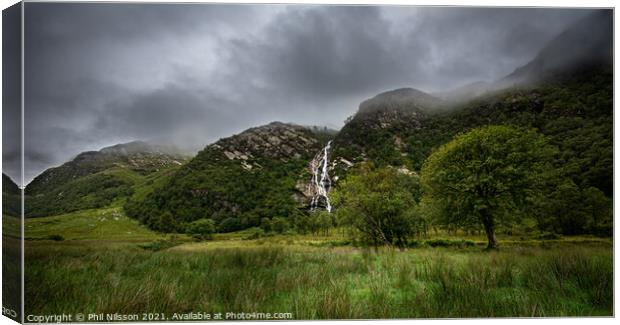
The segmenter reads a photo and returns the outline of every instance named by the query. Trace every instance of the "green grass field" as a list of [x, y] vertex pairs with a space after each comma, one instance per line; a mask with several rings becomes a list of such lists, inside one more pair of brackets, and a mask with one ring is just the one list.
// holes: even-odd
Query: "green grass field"
[[[75, 213], [56, 217], [29, 219], [26, 224], [26, 314], [89, 313], [163, 313], [169, 317], [174, 313], [201, 312], [272, 312], [292, 313], [294, 319], [393, 318], [608, 315], [613, 315], [613, 253], [611, 240], [592, 237], [572, 237], [543, 241], [532, 238], [500, 236], [500, 251], [484, 252], [483, 236], [469, 236], [464, 241], [462, 236], [435, 235], [419, 242], [419, 247], [401, 251], [384, 248], [377, 252], [348, 245], [342, 230], [336, 230], [325, 236], [299, 235], [279, 235], [246, 241], [247, 233], [218, 234], [211, 242], [195, 242], [188, 237], [157, 234], [128, 219], [116, 207]], [[47, 240], [60, 235], [64, 240]]]
[[165, 236], [153, 232], [138, 223], [138, 221], [130, 219], [123, 214], [122, 208], [116, 207], [111, 208], [80, 211], [57, 216], [27, 219], [25, 226], [25, 230], [26, 238], [30, 240], [39, 240], [48, 239], [54, 236], [59, 236], [66, 240], [98, 240], [147, 241], [165, 238]]

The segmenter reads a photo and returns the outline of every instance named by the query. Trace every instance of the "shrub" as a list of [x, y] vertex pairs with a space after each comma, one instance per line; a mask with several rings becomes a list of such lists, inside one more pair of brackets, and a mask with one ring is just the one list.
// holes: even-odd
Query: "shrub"
[[425, 241], [425, 244], [432, 247], [470, 247], [475, 246], [474, 242], [470, 240], [460, 240], [438, 239], [432, 239], [434, 240], [429, 240]]
[[362, 241], [375, 246], [382, 245], [395, 245], [401, 248], [406, 246], [407, 237], [411, 235], [413, 229], [412, 224], [416, 224], [423, 217], [418, 213], [417, 204], [420, 189], [418, 177], [408, 174], [391, 167], [376, 168], [371, 164], [364, 164], [348, 177], [334, 193], [332, 197], [340, 220], [353, 226]]
[[236, 218], [230, 217], [221, 221], [218, 226], [218, 232], [220, 232], [224, 233], [236, 231], [241, 229], [242, 227], [240, 221]]
[[215, 231], [215, 223], [210, 219], [200, 219], [190, 223], [186, 228], [186, 233], [191, 234], [195, 238], [204, 240], [212, 238], [212, 235]]
[[258, 227], [254, 227], [254, 228], [249, 229], [249, 235], [248, 235], [242, 239], [247, 240], [253, 240], [261, 238], [265, 236], [265, 231], [262, 229]]
[[285, 232], [289, 229], [289, 224], [287, 220], [281, 217], [274, 217], [271, 221], [271, 227], [273, 231], [278, 233], [281, 234]]

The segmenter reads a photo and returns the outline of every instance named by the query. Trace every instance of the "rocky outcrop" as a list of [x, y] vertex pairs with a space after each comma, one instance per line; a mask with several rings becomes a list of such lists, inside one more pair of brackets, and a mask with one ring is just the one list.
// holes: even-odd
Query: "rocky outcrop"
[[[311, 179], [307, 166], [312, 159], [331, 139], [331, 135], [321, 129], [278, 122], [274, 122], [266, 125], [252, 128], [233, 136], [221, 139], [207, 146], [190, 161], [172, 174], [168, 183], [157, 189], [149, 196], [129, 203], [126, 208], [127, 215], [134, 218], [146, 218], [143, 222], [154, 229], [162, 231], [183, 230], [183, 224], [202, 218], [212, 219], [220, 231], [230, 231], [259, 226], [263, 218], [286, 217], [298, 214], [300, 209], [304, 209], [313, 193], [300, 183]], [[161, 217], [172, 215], [176, 221], [173, 225], [160, 222]]]
[[291, 160], [299, 160], [306, 156], [314, 154], [323, 145], [316, 135], [311, 129], [298, 125], [279, 122], [273, 122], [266, 125], [249, 129], [237, 135], [219, 140], [209, 147], [220, 150], [227, 159], [239, 161], [242, 167], [248, 171], [257, 169], [262, 167], [259, 161], [262, 159], [276, 159], [285, 162]]
[[380, 160], [386, 146], [392, 147], [403, 156], [407, 155], [407, 138], [422, 128], [425, 121], [436, 111], [443, 109], [444, 102], [433, 96], [411, 88], [404, 88], [383, 93], [365, 101], [361, 104], [357, 113], [349, 119], [334, 140], [334, 156], [343, 158], [351, 163], [355, 163], [367, 158], [373, 160]]

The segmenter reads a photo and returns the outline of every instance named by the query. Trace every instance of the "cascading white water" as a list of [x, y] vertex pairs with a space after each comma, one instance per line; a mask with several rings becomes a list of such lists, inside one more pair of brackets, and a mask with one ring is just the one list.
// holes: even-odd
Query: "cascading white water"
[[328, 194], [331, 187], [331, 180], [328, 173], [329, 151], [331, 148], [331, 142], [330, 140], [323, 149], [319, 160], [319, 153], [311, 163], [312, 175], [312, 183], [314, 187], [314, 195], [311, 202], [311, 211], [316, 210], [316, 209], [321, 198], [324, 198], [326, 209], [330, 214], [332, 208]]

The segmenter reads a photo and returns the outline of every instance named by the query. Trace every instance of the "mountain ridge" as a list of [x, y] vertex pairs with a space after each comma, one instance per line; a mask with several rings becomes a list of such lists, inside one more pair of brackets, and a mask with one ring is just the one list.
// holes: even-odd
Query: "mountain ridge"
[[151, 144], [141, 141], [135, 141], [106, 147], [98, 151], [88, 151], [80, 153], [73, 159], [59, 166], [48, 169], [42, 173], [26, 186], [25, 193], [26, 209], [24, 214], [28, 217], [34, 217], [60, 214], [85, 209], [102, 207], [132, 195], [136, 186], [148, 179], [157, 177], [163, 172], [180, 166], [188, 158], [171, 147]]
[[171, 146], [156, 145], [141, 141], [134, 141], [105, 147], [97, 151], [86, 151], [79, 154], [71, 160], [57, 167], [53, 167], [46, 170], [31, 181], [26, 187], [27, 194], [35, 195], [52, 190], [56, 187], [67, 183], [78, 178], [94, 174], [113, 167], [126, 167], [135, 171], [148, 174], [149, 173], [155, 171], [159, 168], [168, 166], [172, 164], [179, 164], [188, 157], [180, 152], [182, 151]]
[[408, 110], [415, 109], [426, 113], [440, 107], [443, 104], [441, 99], [430, 94], [414, 88], [409, 87], [405, 87], [383, 92], [371, 98], [365, 100], [359, 105], [358, 114], [370, 113], [379, 110]]
[[602, 64], [608, 65], [613, 63], [613, 12], [609, 10], [599, 10], [576, 22], [554, 38], [543, 48], [537, 54], [531, 61], [524, 65], [515, 69], [512, 73], [499, 80], [499, 82], [503, 87], [544, 80], [562, 74], [569, 73], [576, 69], [585, 68]]

